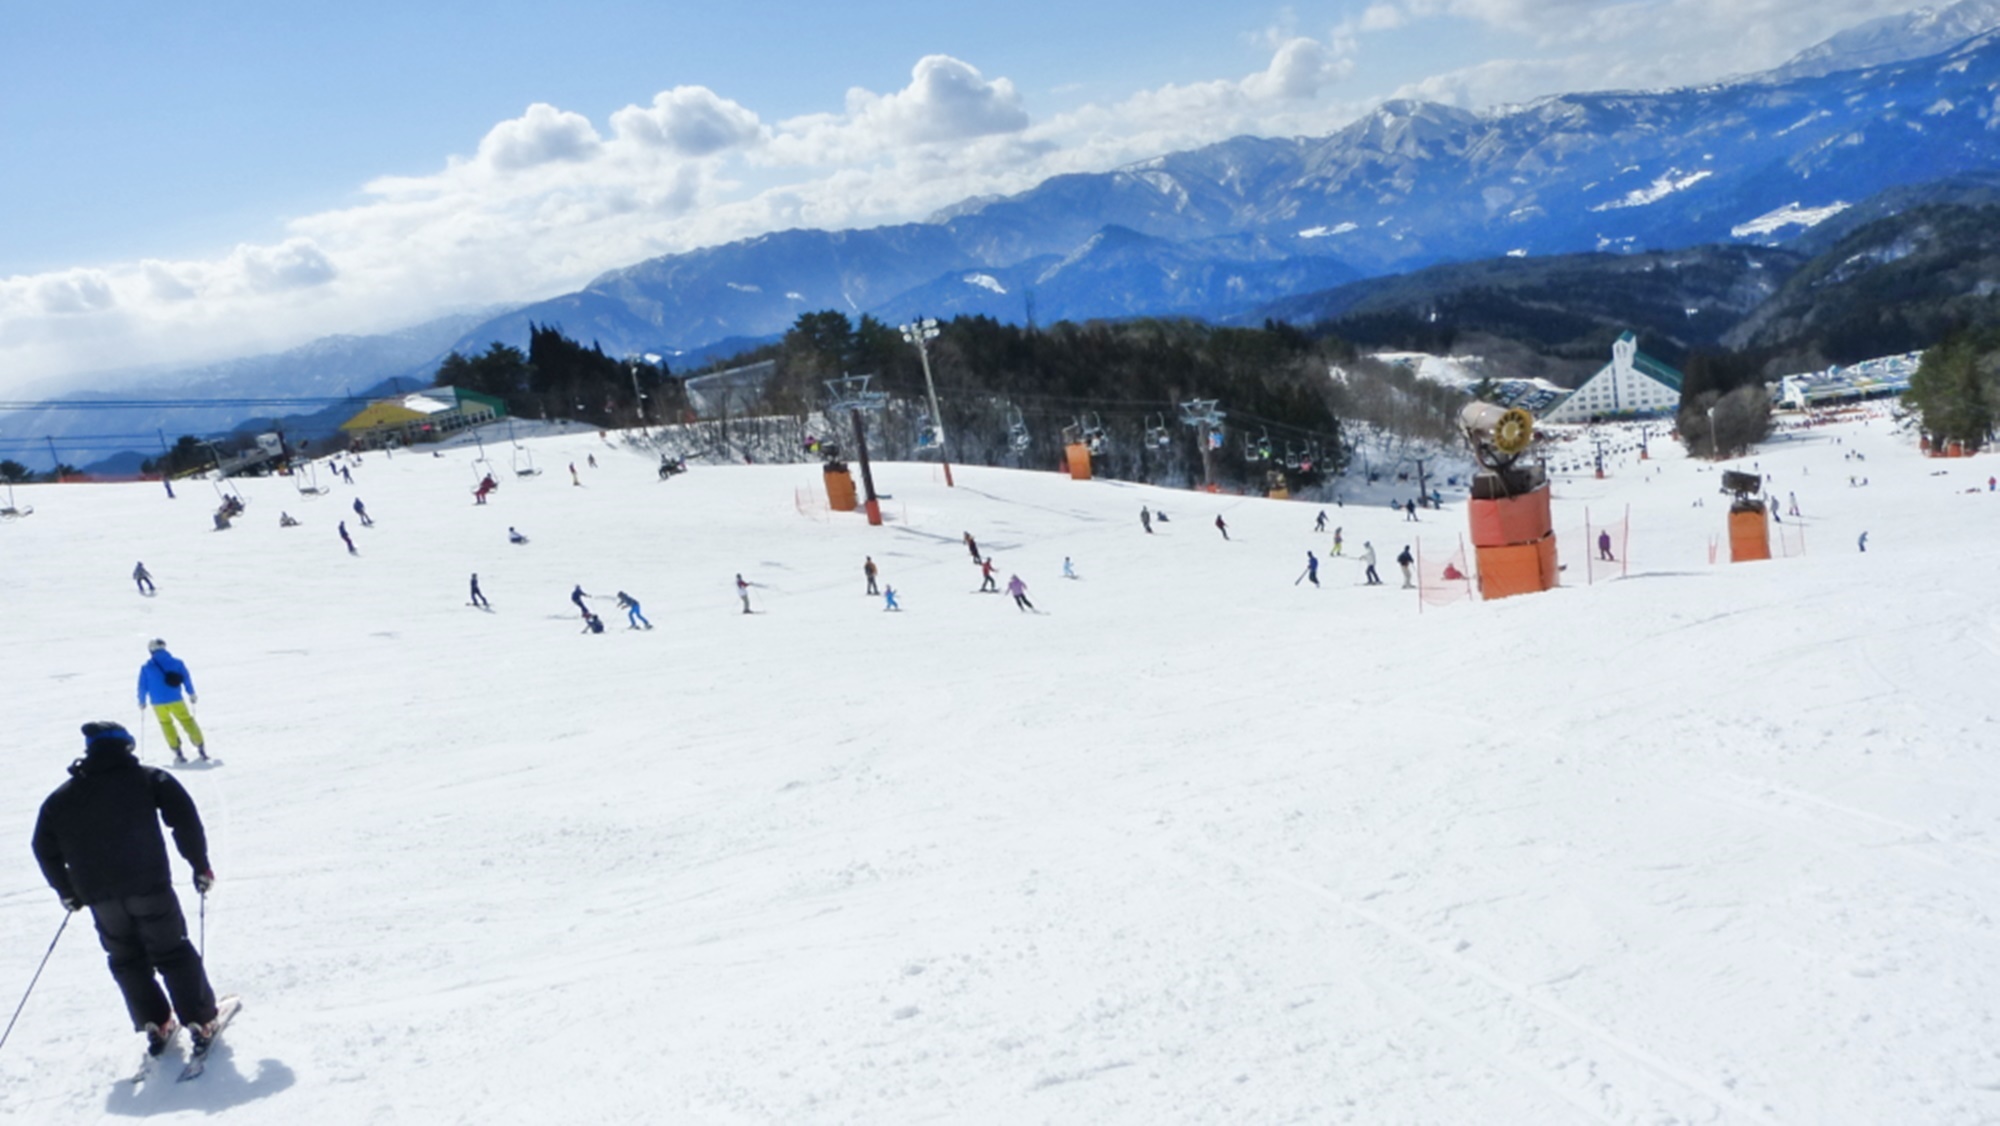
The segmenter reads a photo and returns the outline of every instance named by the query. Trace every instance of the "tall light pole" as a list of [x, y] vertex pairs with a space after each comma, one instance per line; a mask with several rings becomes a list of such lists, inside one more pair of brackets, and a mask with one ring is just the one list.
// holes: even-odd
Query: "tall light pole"
[[940, 335], [939, 323], [933, 318], [922, 318], [914, 322], [901, 326], [902, 337], [918, 350], [925, 378], [935, 439], [947, 486], [955, 488], [945, 446], [945, 432], [928, 357], [927, 343]]

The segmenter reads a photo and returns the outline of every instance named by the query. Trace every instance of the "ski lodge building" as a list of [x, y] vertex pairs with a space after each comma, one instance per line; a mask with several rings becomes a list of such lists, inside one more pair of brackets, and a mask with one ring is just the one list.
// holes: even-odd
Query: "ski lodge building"
[[504, 417], [506, 407], [501, 399], [461, 388], [443, 386], [393, 398], [377, 400], [340, 426], [353, 449], [375, 449], [437, 441], [448, 435]]
[[1552, 423], [1584, 423], [1605, 419], [1670, 415], [1679, 408], [1683, 378], [1678, 370], [1638, 350], [1635, 336], [1628, 330], [1613, 344], [1613, 360], [1542, 416], [1541, 421]]

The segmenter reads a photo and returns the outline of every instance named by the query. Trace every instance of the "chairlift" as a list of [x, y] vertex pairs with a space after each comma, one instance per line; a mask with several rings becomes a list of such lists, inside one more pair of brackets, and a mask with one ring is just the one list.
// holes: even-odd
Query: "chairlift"
[[1108, 446], [1108, 437], [1099, 414], [1093, 411], [1089, 413], [1087, 423], [1079, 420], [1082, 427], [1083, 441], [1091, 454], [1095, 455], [1102, 454]]
[[1025, 452], [1031, 443], [1031, 436], [1019, 408], [1010, 408], [1009, 443], [1012, 450], [1017, 453]]
[[212, 482], [219, 499], [225, 503], [232, 503], [239, 508], [245, 504], [243, 497], [236, 487], [231, 479], [224, 475], [218, 467]]
[[1163, 415], [1151, 414], [1148, 418], [1145, 438], [1146, 444], [1154, 448], [1166, 448], [1172, 444], [1171, 435], [1165, 423]]
[[1302, 455], [1300, 446], [1288, 440], [1285, 443], [1285, 453], [1281, 464], [1288, 470], [1295, 472], [1300, 471], [1302, 460]]
[[14, 519], [30, 515], [34, 510], [32, 506], [18, 506], [14, 494], [14, 489], [12, 481], [6, 481], [5, 486], [5, 504], [0, 506], [0, 519]]
[[513, 450], [512, 459], [513, 470], [517, 477], [530, 477], [538, 475], [543, 471], [535, 465], [531, 450], [516, 443]]
[[308, 460], [293, 465], [292, 474], [297, 491], [303, 497], [316, 497], [326, 493], [330, 490], [319, 483], [316, 464]]
[[1260, 436], [1254, 440], [1246, 433], [1244, 439], [1244, 452], [1246, 463], [1254, 464], [1271, 459], [1272, 447], [1267, 428], [1260, 428]]
[[916, 448], [918, 452], [931, 452], [937, 450], [942, 446], [942, 428], [932, 421], [927, 412], [920, 416], [916, 440]]

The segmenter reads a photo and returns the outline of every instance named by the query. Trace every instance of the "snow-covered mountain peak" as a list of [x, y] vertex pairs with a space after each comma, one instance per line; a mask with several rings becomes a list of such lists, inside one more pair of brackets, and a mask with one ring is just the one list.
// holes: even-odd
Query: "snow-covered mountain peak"
[[1924, 57], [1944, 51], [1966, 40], [2000, 28], [2000, 0], [1963, 0], [1942, 8], [1922, 7], [1903, 14], [1879, 18], [1845, 30], [1806, 50], [1765, 77], [1770, 82], [1817, 76]]

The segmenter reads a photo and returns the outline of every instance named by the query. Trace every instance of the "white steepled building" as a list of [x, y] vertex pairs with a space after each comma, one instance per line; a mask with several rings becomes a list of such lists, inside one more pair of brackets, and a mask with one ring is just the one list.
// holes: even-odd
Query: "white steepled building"
[[1644, 417], [1670, 414], [1678, 409], [1682, 386], [1682, 374], [1668, 365], [1639, 351], [1633, 334], [1627, 331], [1614, 343], [1612, 361], [1541, 417], [1543, 421], [1553, 423], [1583, 423], [1598, 419]]

